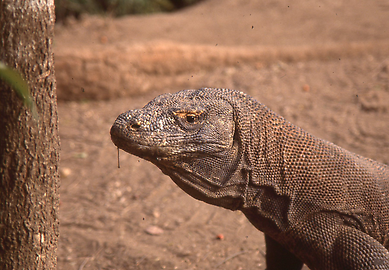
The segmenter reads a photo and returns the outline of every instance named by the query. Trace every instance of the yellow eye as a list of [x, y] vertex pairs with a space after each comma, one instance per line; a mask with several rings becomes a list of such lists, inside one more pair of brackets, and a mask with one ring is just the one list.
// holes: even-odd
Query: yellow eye
[[198, 120], [198, 116], [197, 115], [192, 113], [188, 113], [186, 116], [186, 121], [189, 123], [194, 123]]
[[196, 111], [175, 111], [173, 113], [175, 117], [178, 121], [182, 128], [187, 129], [193, 129], [198, 128], [201, 123], [202, 119], [202, 113], [204, 112]]

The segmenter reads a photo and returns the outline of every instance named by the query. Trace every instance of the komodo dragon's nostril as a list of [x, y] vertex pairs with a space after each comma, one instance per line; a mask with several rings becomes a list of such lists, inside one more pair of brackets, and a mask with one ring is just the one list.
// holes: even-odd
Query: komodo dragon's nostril
[[129, 128], [133, 130], [138, 130], [141, 126], [142, 125], [138, 122], [133, 122], [129, 124]]

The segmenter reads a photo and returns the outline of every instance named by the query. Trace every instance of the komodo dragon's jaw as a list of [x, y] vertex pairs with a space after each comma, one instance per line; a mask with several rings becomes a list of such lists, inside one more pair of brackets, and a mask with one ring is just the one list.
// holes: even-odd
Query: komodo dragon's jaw
[[156, 159], [160, 156], [162, 156], [162, 152], [159, 147], [142, 144], [139, 139], [139, 134], [134, 134], [130, 131], [131, 127], [126, 122], [122, 120], [124, 118], [118, 117], [114, 124], [111, 128], [110, 132], [111, 136], [111, 139], [116, 146], [121, 149], [129, 153], [148, 160]]

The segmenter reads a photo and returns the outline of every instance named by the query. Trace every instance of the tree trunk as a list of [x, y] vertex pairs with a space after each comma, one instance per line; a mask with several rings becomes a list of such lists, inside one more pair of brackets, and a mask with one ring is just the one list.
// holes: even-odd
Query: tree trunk
[[56, 254], [59, 231], [58, 215], [59, 199], [58, 190], [59, 180], [57, 167], [59, 158], [59, 149], [58, 124], [52, 45], [54, 30], [54, 0], [0, 0], [0, 60], [10, 67], [19, 71], [28, 82], [33, 100], [37, 104], [38, 117], [33, 117], [31, 113], [8, 85], [0, 80], [0, 269], [55, 269], [57, 264]]

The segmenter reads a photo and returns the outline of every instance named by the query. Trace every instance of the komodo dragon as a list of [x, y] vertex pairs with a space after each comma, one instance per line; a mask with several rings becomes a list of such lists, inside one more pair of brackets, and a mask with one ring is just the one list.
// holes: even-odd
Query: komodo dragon
[[274, 113], [265, 106], [242, 92], [226, 89], [204, 88], [197, 90], [184, 90], [177, 93], [160, 95], [141, 109], [128, 111], [118, 116], [110, 131], [112, 140], [118, 148], [152, 162], [174, 181], [183, 190], [196, 199], [232, 210], [240, 210], [256, 228], [265, 233], [267, 269], [301, 269], [304, 262], [310, 269], [389, 269], [389, 167], [345, 150], [331, 143], [313, 136]]

